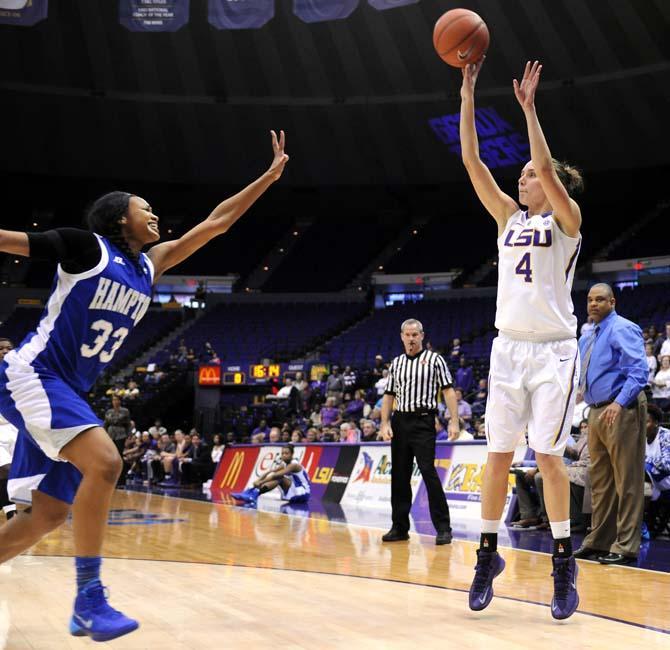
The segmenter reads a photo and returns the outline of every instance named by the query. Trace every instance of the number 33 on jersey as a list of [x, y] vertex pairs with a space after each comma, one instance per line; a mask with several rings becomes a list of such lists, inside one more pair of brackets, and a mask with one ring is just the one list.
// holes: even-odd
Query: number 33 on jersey
[[498, 240], [499, 259], [498, 268], [499, 275], [496, 328], [514, 337], [522, 337], [531, 340], [557, 340], [576, 336], [577, 323], [573, 310], [571, 292], [577, 258], [581, 243], [581, 238], [568, 237], [560, 228], [552, 213], [529, 216], [520, 210], [510, 217], [502, 234]]

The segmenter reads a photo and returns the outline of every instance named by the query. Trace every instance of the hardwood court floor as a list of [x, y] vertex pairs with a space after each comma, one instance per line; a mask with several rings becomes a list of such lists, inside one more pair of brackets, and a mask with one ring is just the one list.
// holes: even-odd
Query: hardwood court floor
[[[409, 543], [381, 545], [379, 530], [330, 522], [326, 519], [291, 516], [147, 494], [116, 492], [104, 556], [103, 580], [111, 589], [113, 605], [141, 620], [141, 630], [111, 643], [116, 648], [264, 648], [270, 645], [292, 648], [396, 648], [454, 646], [477, 648], [509, 648], [541, 642], [543, 648], [667, 648], [670, 641], [668, 614], [669, 574], [580, 562], [579, 588], [581, 598], [580, 611], [565, 623], [554, 622], [546, 605], [551, 597], [550, 561], [547, 555], [502, 548], [508, 568], [496, 581], [496, 598], [486, 611], [474, 614], [467, 607], [467, 591], [473, 572], [476, 544], [456, 540], [451, 546], [435, 547], [433, 537], [414, 535]], [[67, 524], [25, 555], [0, 568], [0, 648], [22, 649], [79, 648], [93, 643], [66, 634], [73, 594], [72, 529]]]

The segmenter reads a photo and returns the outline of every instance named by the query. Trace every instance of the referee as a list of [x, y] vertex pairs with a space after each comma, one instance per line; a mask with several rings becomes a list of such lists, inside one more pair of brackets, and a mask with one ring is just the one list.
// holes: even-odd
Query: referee
[[[435, 423], [438, 391], [442, 391], [450, 414], [449, 433], [454, 434], [459, 432], [457, 399], [452, 384], [452, 379], [445, 361], [438, 353], [423, 349], [424, 328], [418, 320], [408, 319], [401, 324], [401, 338], [406, 352], [395, 358], [391, 363], [387, 385], [382, 404], [381, 434], [384, 440], [391, 440], [392, 476], [391, 494], [392, 510], [392, 529], [381, 538], [385, 542], [409, 540], [409, 515], [412, 503], [411, 479], [415, 457], [427, 490], [431, 519], [437, 532], [436, 545], [449, 544], [452, 539], [448, 506], [440, 479], [434, 465], [436, 436]], [[397, 407], [391, 418], [395, 400]]]

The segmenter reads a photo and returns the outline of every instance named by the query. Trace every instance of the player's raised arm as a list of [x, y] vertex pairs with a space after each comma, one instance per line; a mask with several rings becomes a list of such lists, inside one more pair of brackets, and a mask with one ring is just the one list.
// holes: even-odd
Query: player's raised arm
[[29, 256], [30, 250], [28, 237], [27, 233], [14, 231], [0, 230], [0, 252], [13, 254], [23, 256]]
[[514, 78], [513, 85], [515, 95], [524, 112], [527, 124], [533, 167], [549, 202], [553, 210], [553, 215], [563, 232], [571, 237], [577, 237], [581, 224], [581, 213], [578, 204], [569, 196], [568, 191], [559, 178], [547, 143], [538, 118], [534, 102], [535, 93], [539, 83], [542, 66], [537, 60], [531, 65], [530, 60], [526, 65], [521, 84]]
[[460, 137], [463, 163], [479, 199], [498, 224], [498, 235], [502, 234], [509, 217], [519, 209], [517, 203], [500, 189], [486, 165], [480, 160], [478, 139], [475, 123], [474, 92], [477, 78], [484, 60], [483, 57], [477, 64], [469, 64], [462, 68], [463, 76], [461, 91]]
[[154, 281], [160, 277], [165, 271], [183, 261], [215, 237], [224, 233], [240, 218], [271, 185], [280, 178], [289, 156], [284, 153], [285, 135], [282, 130], [278, 139], [275, 132], [271, 131], [274, 158], [267, 171], [241, 191], [218, 205], [206, 219], [176, 240], [156, 245], [147, 253], [155, 268]]

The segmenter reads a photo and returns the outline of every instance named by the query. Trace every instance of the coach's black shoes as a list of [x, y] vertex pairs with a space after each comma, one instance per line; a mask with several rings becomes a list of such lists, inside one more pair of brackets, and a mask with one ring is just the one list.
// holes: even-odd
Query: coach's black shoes
[[382, 542], [388, 542], [405, 541], [409, 539], [409, 535], [407, 531], [402, 531], [394, 527], [392, 527], [389, 532], [382, 536]]
[[435, 543], [437, 545], [444, 545], [452, 543], [452, 534], [450, 530], [446, 530], [444, 531], [439, 531], [436, 536]]
[[592, 561], [597, 561], [599, 557], [605, 554], [603, 551], [600, 551], [583, 546], [573, 553], [573, 557], [576, 559], [580, 559]]
[[608, 554], [604, 554], [597, 558], [597, 560], [600, 564], [609, 565], [633, 565], [637, 564], [637, 557], [631, 556], [627, 556], [622, 554], [616, 553], [610, 553]]

